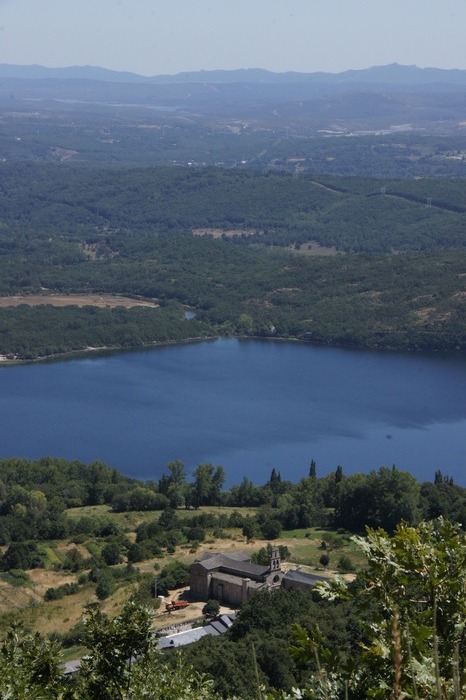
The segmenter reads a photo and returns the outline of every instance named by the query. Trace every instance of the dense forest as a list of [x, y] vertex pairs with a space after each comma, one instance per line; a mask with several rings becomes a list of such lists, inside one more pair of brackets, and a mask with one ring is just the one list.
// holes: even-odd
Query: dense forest
[[[153, 343], [224, 334], [292, 338], [356, 347], [461, 350], [465, 347], [464, 281], [466, 200], [462, 181], [424, 180], [379, 182], [362, 178], [318, 178], [205, 168], [91, 169], [65, 165], [20, 164], [1, 164], [0, 292], [5, 298], [0, 309], [0, 353], [12, 359], [27, 359], [95, 347], [137, 347]], [[159, 308], [102, 309], [69, 307], [52, 309], [53, 295], [106, 293], [151, 299]], [[44, 306], [9, 305], [8, 297], [17, 295], [25, 303], [29, 294], [42, 294]], [[186, 320], [184, 309], [195, 309], [195, 319]]]

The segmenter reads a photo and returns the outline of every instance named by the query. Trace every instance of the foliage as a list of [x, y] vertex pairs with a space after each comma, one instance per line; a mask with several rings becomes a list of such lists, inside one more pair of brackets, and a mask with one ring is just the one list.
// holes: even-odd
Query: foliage
[[[357, 592], [360, 602], [371, 601], [373, 606], [367, 629], [368, 639], [351, 663], [339, 668], [322, 644], [322, 640], [297, 629], [294, 654], [301, 659], [321, 658], [317, 676], [303, 697], [322, 698], [347, 698], [407, 698], [431, 700], [461, 700], [466, 690], [466, 644], [465, 635], [466, 603], [466, 544], [465, 533], [457, 526], [440, 519], [432, 522], [423, 522], [417, 528], [401, 523], [391, 537], [383, 530], [368, 529], [367, 537], [358, 539], [368, 558], [368, 569], [361, 577], [362, 588]], [[320, 584], [320, 593], [325, 599], [348, 594], [340, 584]], [[316, 686], [316, 679], [320, 685], [320, 691]]]
[[347, 573], [352, 572], [356, 569], [350, 557], [346, 555], [341, 555], [338, 560], [337, 567], [338, 571], [342, 573]]
[[86, 566], [86, 562], [81, 552], [75, 547], [66, 552], [66, 554], [62, 563], [62, 568], [71, 572], [76, 573], [82, 570]]
[[[0, 542], [9, 546], [0, 559], [0, 568], [30, 568], [47, 562], [43, 551], [35, 549], [37, 542], [70, 537], [76, 544], [90, 537], [108, 539], [92, 553], [96, 556], [110, 557], [108, 562], [115, 563], [125, 554], [134, 562], [158, 555], [188, 541], [202, 542], [207, 533], [229, 528], [241, 528], [248, 539], [260, 536], [274, 540], [283, 529], [334, 526], [361, 533], [366, 524], [392, 531], [401, 519], [415, 525], [422, 517], [433, 518], [441, 516], [466, 524], [466, 489], [441, 476], [433, 483], [420, 484], [408, 473], [397, 469], [383, 467], [366, 475], [358, 473], [347, 476], [338, 470], [320, 478], [307, 477], [294, 484], [284, 480], [273, 469], [271, 479], [261, 486], [244, 479], [238, 486], [223, 489], [224, 471], [221, 466], [201, 465], [194, 472], [192, 482], [187, 479], [181, 461], [168, 464], [171, 475], [163, 475], [158, 483], [144, 483], [124, 476], [101, 462], [83, 463], [50, 457], [34, 461], [23, 459], [0, 459]], [[136, 544], [122, 538], [120, 520], [106, 513], [78, 515], [80, 511], [65, 511], [66, 506], [104, 504], [111, 504], [113, 511], [125, 510], [133, 505], [138, 511], [149, 505], [163, 509], [158, 519], [143, 522], [137, 529]], [[213, 513], [186, 511], [183, 516], [172, 505], [194, 505], [193, 499], [206, 505], [248, 506], [257, 509], [256, 515], [244, 515], [242, 511]], [[75, 573], [82, 569], [87, 563], [75, 548], [64, 555], [61, 567]]]
[[413, 476], [406, 472], [393, 468], [382, 467], [377, 471], [372, 471], [366, 476], [356, 473], [342, 480], [339, 484], [335, 512], [335, 524], [354, 532], [362, 531], [366, 525], [370, 527], [383, 527], [392, 532], [401, 520], [415, 525], [420, 519], [420, 487]]
[[116, 698], [136, 700], [149, 696], [155, 700], [192, 698], [201, 700], [213, 697], [210, 690], [212, 684], [190, 667], [178, 665], [175, 673], [167, 671], [155, 646], [155, 642], [151, 632], [151, 619], [149, 610], [131, 602], [125, 606], [121, 614], [112, 619], [103, 614], [98, 608], [89, 608], [85, 619], [86, 629], [84, 640], [90, 651], [89, 655], [84, 658], [77, 682], [77, 691], [80, 697], [90, 700], [112, 700]]
[[[390, 537], [384, 530], [368, 529], [367, 538], [356, 538], [368, 557], [368, 568], [349, 586], [339, 579], [318, 585], [318, 596], [300, 591], [259, 592], [242, 609], [227, 636], [206, 639], [165, 659], [155, 650], [149, 611], [134, 602], [127, 604], [121, 614], [112, 620], [95, 605], [86, 610], [84, 632], [77, 631], [79, 640], [89, 648], [80, 673], [71, 684], [64, 683], [59, 666], [60, 658], [57, 643], [46, 642], [40, 635], [29, 635], [18, 629], [10, 631], [0, 650], [0, 697], [13, 697], [24, 700], [28, 697], [94, 700], [117, 699], [138, 700], [144, 697], [214, 699], [217, 691], [221, 697], [264, 698], [301, 698], [336, 700], [381, 699], [461, 700], [466, 689], [464, 622], [466, 618], [466, 539], [460, 527], [440, 519], [414, 527], [402, 522]], [[213, 674], [212, 682], [193, 670], [193, 665]], [[145, 578], [144, 589], [150, 592], [152, 575]]]
[[0, 570], [7, 571], [11, 569], [16, 570], [22, 570], [42, 567], [44, 564], [44, 559], [36, 543], [32, 542], [28, 543], [14, 543], [10, 544], [0, 561]]
[[5, 640], [0, 648], [0, 697], [4, 700], [11, 698], [15, 700], [28, 700], [32, 697], [41, 700], [58, 700], [63, 697], [63, 685], [59, 649], [56, 643], [45, 640], [39, 633], [33, 634], [26, 634], [23, 629], [14, 628], [9, 631]]
[[[0, 351], [11, 358], [30, 359], [89, 348], [139, 347], [154, 343], [232, 334], [305, 339], [323, 343], [354, 346], [444, 350], [465, 348], [464, 296], [463, 269], [466, 244], [464, 236], [465, 201], [462, 180], [384, 181], [386, 196], [381, 196], [379, 181], [361, 178], [304, 177], [297, 180], [284, 174], [204, 168], [101, 169], [2, 163], [0, 250], [0, 295], [43, 294], [44, 305], [0, 308]], [[50, 305], [49, 294], [106, 293], [143, 298], [159, 304], [152, 307], [104, 308], [69, 306], [58, 308]], [[252, 232], [218, 240], [191, 234], [197, 228]], [[170, 493], [162, 492], [176, 505], [183, 503], [184, 489], [174, 479]], [[306, 255], [308, 246], [345, 250], [345, 255]], [[196, 318], [185, 319], [185, 307], [196, 309]], [[426, 199], [431, 199], [436, 206], [425, 207]]]
[[220, 466], [215, 467], [210, 464], [200, 464], [193, 473], [194, 481], [191, 488], [186, 495], [186, 504], [198, 508], [203, 505], [211, 504], [218, 505], [221, 500], [221, 492], [225, 478], [224, 468]]
[[189, 584], [190, 576], [190, 566], [177, 560], [173, 560], [165, 566], [157, 577], [157, 590], [162, 595], [168, 594], [168, 590], [180, 588]]
[[[272, 552], [272, 545], [268, 542], [267, 546], [262, 548], [256, 552], [253, 553], [251, 559], [256, 563], [261, 565], [268, 566], [269, 565]], [[288, 548], [284, 545], [278, 545], [279, 555], [282, 560], [288, 559], [290, 555]]]
[[281, 534], [282, 530], [282, 526], [280, 522], [277, 518], [265, 518], [260, 524], [260, 530], [261, 534], [264, 539], [273, 540], [279, 538]]
[[30, 576], [24, 570], [20, 569], [13, 569], [8, 569], [8, 572], [1, 574], [1, 578], [8, 583], [14, 587], [30, 586], [32, 583]]
[[104, 600], [113, 594], [116, 588], [115, 581], [111, 573], [104, 569], [99, 572], [96, 583], [96, 595], [99, 600]]
[[202, 609], [202, 613], [207, 616], [211, 617], [215, 617], [219, 612], [220, 608], [220, 604], [218, 600], [213, 599], [209, 599], [203, 607]]
[[116, 542], [110, 542], [104, 546], [101, 552], [101, 555], [106, 564], [110, 566], [118, 564], [121, 562], [120, 548]]
[[85, 627], [83, 639], [90, 652], [82, 661], [79, 673], [71, 682], [65, 681], [60, 664], [60, 656], [57, 643], [45, 640], [40, 634], [30, 635], [19, 629], [11, 630], [0, 648], [0, 695], [1, 699], [28, 700], [32, 697], [47, 700], [141, 700], [148, 697], [154, 700], [215, 700], [216, 696], [212, 689], [212, 682], [188, 665], [176, 662], [174, 671], [165, 664], [155, 645], [155, 641], [150, 628], [150, 615], [147, 609], [129, 602], [121, 613], [111, 620], [95, 606], [87, 609], [84, 622]]
[[343, 657], [351, 655], [353, 649], [360, 640], [359, 627], [352, 610], [352, 602], [317, 602], [307, 592], [278, 590], [272, 593], [264, 591], [257, 593], [251, 601], [243, 604], [229, 633], [218, 638], [210, 638], [183, 649], [181, 653], [183, 658], [213, 674], [216, 690], [224, 697], [234, 694], [244, 698], [261, 698], [259, 686], [281, 688], [288, 690], [297, 685], [308, 675], [308, 669], [300, 669], [287, 652], [292, 642], [292, 622], [297, 621], [308, 629], [317, 622], [321, 624], [332, 647], [343, 650]]
[[48, 601], [53, 600], [59, 600], [68, 595], [73, 595], [79, 591], [79, 585], [76, 583], [67, 583], [57, 587], [53, 588], [53, 587], [47, 589], [44, 596], [44, 600]]
[[319, 563], [324, 567], [326, 567], [328, 566], [330, 562], [330, 558], [328, 554], [326, 553], [325, 553], [321, 555], [319, 559]]

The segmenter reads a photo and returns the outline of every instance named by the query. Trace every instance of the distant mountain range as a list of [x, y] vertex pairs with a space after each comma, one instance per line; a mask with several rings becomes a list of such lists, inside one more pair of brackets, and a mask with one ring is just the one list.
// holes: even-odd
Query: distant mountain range
[[293, 72], [277, 73], [261, 69], [215, 70], [211, 71], [185, 72], [174, 75], [160, 75], [148, 77], [129, 72], [120, 72], [92, 66], [75, 66], [63, 68], [49, 68], [37, 65], [22, 65], [0, 64], [0, 79], [49, 80], [82, 80], [121, 83], [158, 84], [224, 84], [239, 83], [274, 84], [304, 83], [317, 85], [344, 86], [380, 86], [384, 85], [392, 87], [443, 86], [466, 87], [466, 70], [453, 69], [421, 68], [414, 65], [406, 66], [395, 63], [389, 65], [372, 67], [362, 70], [350, 70], [335, 74], [323, 72], [305, 73]]
[[284, 132], [293, 136], [357, 135], [383, 133], [415, 132], [425, 134], [466, 136], [466, 70], [448, 70], [394, 64], [338, 73], [276, 73], [260, 69], [214, 70], [148, 77], [91, 66], [60, 68], [0, 64], [0, 110], [32, 120], [37, 129], [36, 113], [46, 114], [48, 119], [71, 118], [71, 114], [87, 114], [92, 123], [105, 115], [105, 125], [128, 120], [132, 111], [135, 122], [159, 122], [177, 132], [195, 124], [210, 134], [237, 134], [239, 129], [273, 137]]

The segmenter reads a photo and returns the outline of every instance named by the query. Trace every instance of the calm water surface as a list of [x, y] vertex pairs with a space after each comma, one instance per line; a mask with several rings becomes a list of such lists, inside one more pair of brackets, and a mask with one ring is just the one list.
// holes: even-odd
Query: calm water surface
[[202, 462], [224, 465], [229, 484], [238, 483], [246, 474], [257, 483], [265, 483], [273, 466], [286, 478], [296, 480], [308, 473], [310, 459], [315, 458], [320, 476], [342, 464], [344, 472], [365, 471], [384, 465], [410, 470], [419, 480], [432, 480], [436, 468], [454, 477], [456, 483], [466, 485], [466, 359], [456, 356], [379, 353], [315, 347], [294, 343], [223, 340], [51, 363], [0, 368], [0, 455], [33, 458], [50, 455], [89, 462], [97, 458], [129, 475], [145, 479], [158, 479], [170, 460], [181, 459], [189, 472]]

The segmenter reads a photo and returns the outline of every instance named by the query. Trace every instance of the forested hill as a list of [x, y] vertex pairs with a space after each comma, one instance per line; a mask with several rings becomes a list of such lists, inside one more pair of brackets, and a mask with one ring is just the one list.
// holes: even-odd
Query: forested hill
[[[97, 169], [66, 165], [44, 165], [29, 163], [3, 163], [0, 168], [0, 188], [1, 234], [3, 239], [15, 237], [10, 246], [14, 249], [30, 238], [49, 241], [53, 256], [58, 240], [98, 245], [101, 252], [125, 245], [122, 234], [189, 233], [197, 229], [219, 229], [220, 233], [237, 233], [234, 242], [288, 246], [314, 241], [323, 246], [333, 246], [343, 252], [398, 252], [466, 248], [466, 191], [463, 179], [420, 179], [416, 180], [318, 176], [291, 176], [285, 173], [232, 170], [217, 168], [182, 168], [172, 167]], [[126, 245], [127, 256], [136, 245], [132, 238]]]
[[[317, 342], [363, 347], [463, 350], [466, 346], [465, 284], [466, 198], [463, 180], [378, 181], [360, 178], [317, 178], [206, 168], [93, 169], [64, 165], [0, 164], [0, 293], [3, 297], [0, 310], [0, 354], [22, 359], [93, 347], [139, 346], [153, 342], [222, 334], [311, 339]], [[102, 309], [74, 307], [52, 308], [55, 294], [122, 294], [154, 301], [153, 308]], [[43, 294], [44, 307], [16, 306], [33, 294]], [[196, 311], [196, 318], [187, 322], [184, 313], [186, 307]]]

